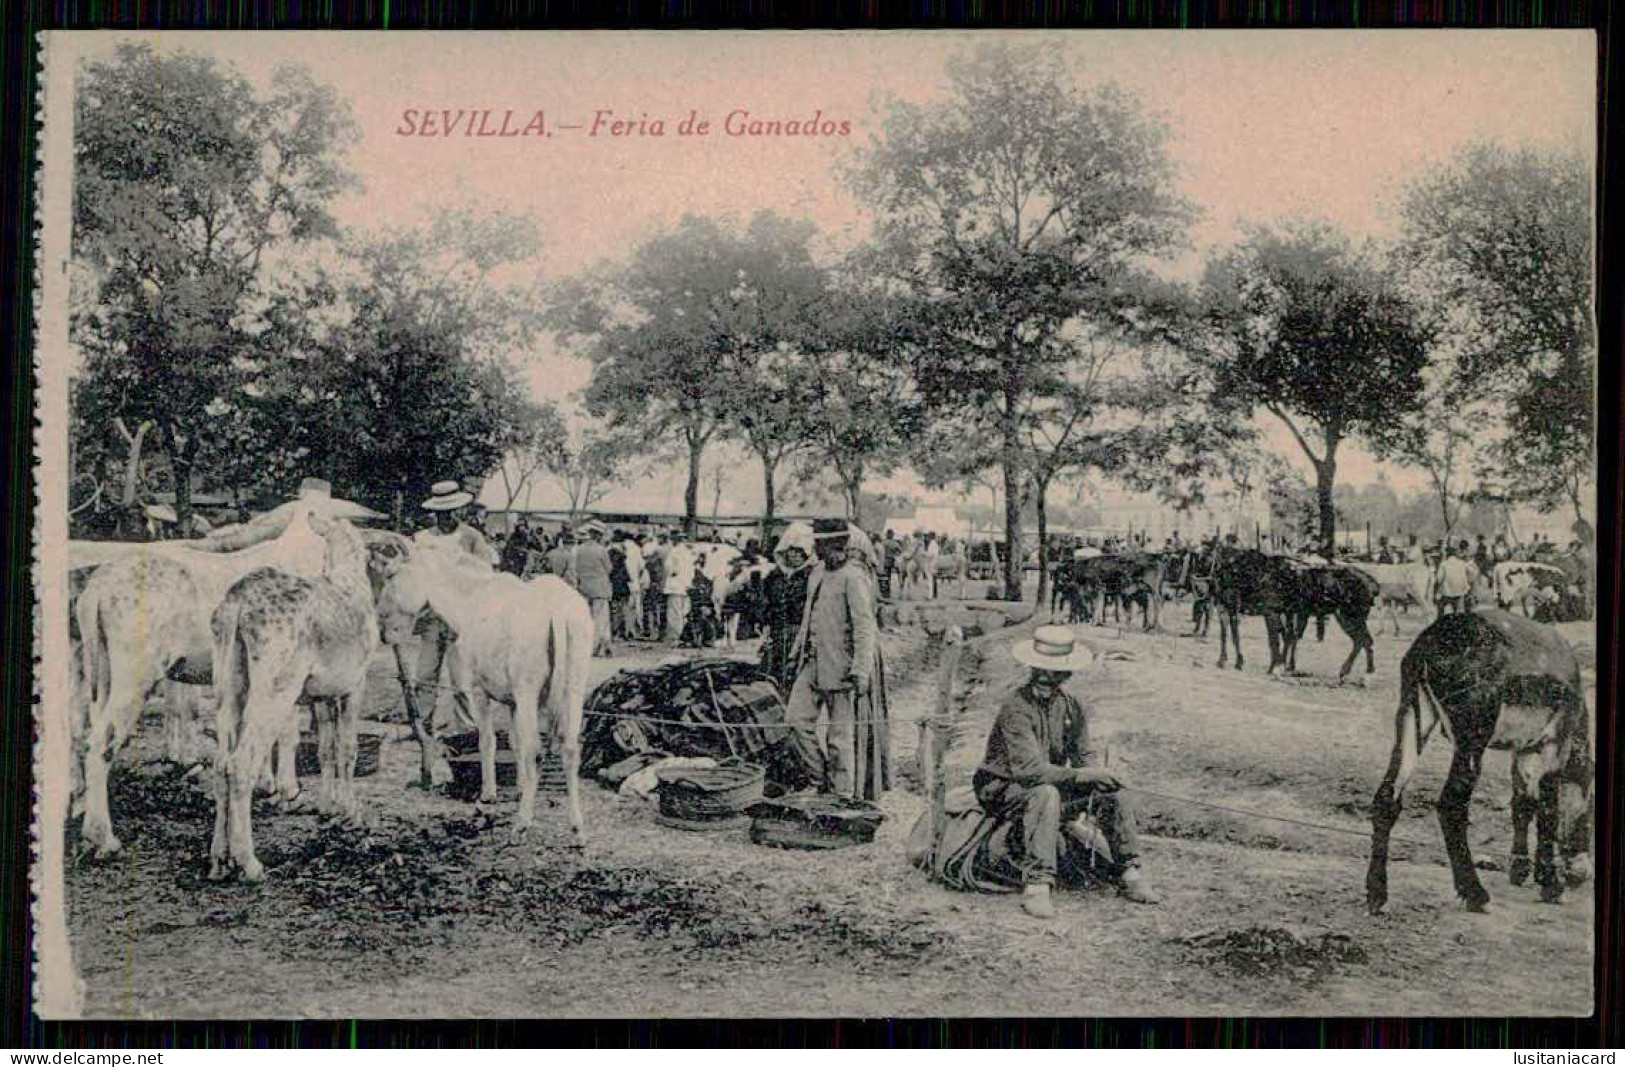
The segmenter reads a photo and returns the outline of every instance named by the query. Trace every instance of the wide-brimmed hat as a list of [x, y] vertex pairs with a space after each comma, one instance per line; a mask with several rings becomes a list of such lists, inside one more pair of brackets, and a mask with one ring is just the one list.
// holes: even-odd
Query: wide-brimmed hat
[[1012, 647], [1012, 654], [1019, 662], [1036, 669], [1064, 672], [1076, 671], [1092, 665], [1096, 658], [1095, 650], [1076, 637], [1072, 630], [1065, 626], [1040, 626], [1034, 631], [1031, 639], [1016, 642]]
[[824, 518], [814, 520], [812, 531], [812, 536], [815, 542], [830, 540], [847, 540], [850, 536], [850, 527], [844, 519]]
[[595, 534], [601, 536], [608, 534], [608, 529], [603, 523], [593, 520], [588, 522], [583, 526], [579, 528], [579, 533], [590, 536]]
[[424, 509], [432, 511], [448, 511], [463, 507], [473, 501], [473, 494], [461, 488], [457, 480], [444, 480], [433, 484], [431, 488], [432, 496], [421, 505]]
[[775, 558], [790, 549], [798, 549], [810, 557], [814, 551], [814, 540], [812, 528], [804, 522], [796, 522], [789, 525], [781, 534], [773, 550]]

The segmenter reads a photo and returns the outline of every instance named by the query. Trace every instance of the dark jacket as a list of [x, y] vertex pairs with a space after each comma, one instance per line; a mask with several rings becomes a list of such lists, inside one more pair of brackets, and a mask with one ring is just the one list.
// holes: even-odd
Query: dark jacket
[[976, 776], [980, 780], [990, 776], [1032, 787], [1043, 784], [1055, 784], [1068, 780], [1074, 768], [1095, 766], [1098, 757], [1089, 745], [1088, 714], [1080, 702], [1062, 689], [1047, 705], [1039, 704], [1029, 685], [1024, 685], [1006, 697], [990, 734], [985, 755]]
[[780, 685], [787, 695], [794, 682], [798, 666], [792, 653], [807, 599], [809, 567], [805, 567], [788, 575], [778, 566], [768, 574], [763, 583], [765, 635], [761, 651], [761, 665]]

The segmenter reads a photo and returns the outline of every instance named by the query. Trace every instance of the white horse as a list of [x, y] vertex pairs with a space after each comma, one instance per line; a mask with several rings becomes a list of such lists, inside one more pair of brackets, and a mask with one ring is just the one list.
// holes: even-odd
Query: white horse
[[567, 784], [571, 829], [577, 845], [584, 840], [578, 779], [582, 719], [595, 632], [587, 602], [562, 579], [549, 575], [527, 582], [509, 574], [472, 565], [456, 552], [417, 551], [394, 568], [378, 601], [384, 640], [393, 644], [407, 639], [419, 614], [429, 609], [456, 635], [446, 659], [457, 700], [479, 727], [483, 801], [495, 801], [495, 728], [482, 695], [513, 706], [512, 740], [521, 792], [514, 830], [517, 839], [533, 824], [544, 691], [546, 724], [555, 750], [562, 759]]

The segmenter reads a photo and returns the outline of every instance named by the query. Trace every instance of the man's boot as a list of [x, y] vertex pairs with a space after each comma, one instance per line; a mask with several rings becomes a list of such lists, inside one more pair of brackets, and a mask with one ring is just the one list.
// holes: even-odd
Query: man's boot
[[1144, 904], [1157, 904], [1160, 900], [1159, 896], [1146, 884], [1139, 865], [1135, 863], [1125, 867], [1119, 882], [1119, 894], [1125, 898], [1134, 902]]
[[1029, 884], [1024, 889], [1022, 907], [1029, 915], [1041, 919], [1053, 919], [1056, 915], [1050, 896], [1050, 886], [1046, 884]]

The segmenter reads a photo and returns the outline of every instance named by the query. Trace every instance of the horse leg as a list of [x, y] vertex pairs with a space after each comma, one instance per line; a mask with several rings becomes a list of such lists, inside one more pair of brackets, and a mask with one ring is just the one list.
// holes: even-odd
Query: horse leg
[[539, 747], [538, 701], [540, 696], [540, 686], [531, 681], [514, 687], [513, 698], [515, 702], [511, 740], [515, 756], [520, 795], [513, 831], [515, 841], [522, 839], [534, 821], [534, 808], [538, 785], [539, 769], [538, 765]]
[[1560, 792], [1560, 810], [1563, 816], [1563, 826], [1560, 845], [1567, 884], [1573, 887], [1584, 883], [1591, 875], [1590, 853], [1592, 832], [1591, 787], [1594, 770], [1589, 744], [1577, 738], [1571, 740], [1571, 753], [1561, 777]]
[[1527, 774], [1529, 761], [1522, 754], [1514, 752], [1512, 763], [1512, 779], [1513, 791], [1511, 805], [1513, 837], [1509, 867], [1509, 883], [1519, 887], [1526, 883], [1532, 870], [1527, 841], [1529, 826], [1536, 813], [1537, 803], [1533, 790], [1538, 787], [1538, 782], [1529, 780]]
[[1263, 616], [1265, 626], [1270, 658], [1265, 675], [1272, 675], [1278, 666], [1283, 666], [1283, 674], [1285, 660], [1284, 647], [1286, 639], [1284, 620], [1273, 613], [1266, 612]]
[[1557, 744], [1553, 741], [1530, 755], [1531, 766], [1525, 775], [1538, 774], [1538, 800], [1536, 812], [1536, 843], [1534, 871], [1542, 902], [1558, 903], [1563, 895], [1566, 886], [1556, 864], [1556, 849], [1560, 823], [1559, 771], [1561, 764], [1557, 757]]
[[328, 699], [312, 700], [312, 709], [317, 728], [318, 761], [320, 769], [320, 784], [318, 792], [318, 809], [336, 815], [341, 809], [339, 787], [341, 753], [338, 733], [339, 729], [336, 702]]
[[1339, 612], [1336, 617], [1340, 626], [1352, 641], [1350, 652], [1339, 670], [1338, 678], [1341, 682], [1347, 675], [1360, 652], [1364, 649], [1367, 659], [1367, 673], [1372, 673], [1374, 669], [1373, 653], [1374, 643], [1364, 619], [1347, 612]]
[[339, 813], [352, 820], [358, 820], [360, 813], [354, 790], [354, 775], [358, 751], [358, 714], [361, 703], [361, 691], [359, 687], [350, 693], [338, 697], [334, 702], [337, 709], [337, 752], [337, 801]]
[[[486, 804], [495, 803], [498, 797], [495, 764], [497, 745], [493, 711], [488, 700], [482, 700], [474, 717], [478, 725], [478, 739], [481, 770], [481, 783], [480, 802]], [[456, 696], [460, 702], [470, 703], [470, 697], [458, 689]], [[510, 741], [515, 752], [519, 751], [511, 734]]]
[[1395, 740], [1385, 775], [1374, 797], [1371, 810], [1373, 829], [1371, 851], [1366, 881], [1368, 911], [1373, 915], [1382, 913], [1388, 899], [1387, 866], [1391, 831], [1402, 809], [1404, 791], [1414, 771], [1424, 740], [1420, 733], [1418, 695], [1414, 684], [1404, 684], [1394, 722]]
[[570, 711], [567, 701], [559, 701], [552, 711], [552, 722], [553, 750], [559, 754], [566, 782], [568, 813], [574, 843], [583, 844], [585, 836], [578, 777], [580, 758], [580, 719], [570, 723]]
[[1481, 769], [1483, 749], [1477, 746], [1471, 747], [1459, 736], [1446, 783], [1441, 792], [1437, 806], [1437, 812], [1451, 865], [1454, 884], [1459, 898], [1467, 911], [1484, 912], [1490, 899], [1475, 870], [1467, 834], [1469, 806]]

